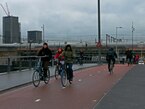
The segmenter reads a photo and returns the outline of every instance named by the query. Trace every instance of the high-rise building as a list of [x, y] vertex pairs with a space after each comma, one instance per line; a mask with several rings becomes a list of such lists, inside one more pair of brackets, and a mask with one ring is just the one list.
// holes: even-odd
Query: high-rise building
[[12, 16], [7, 16], [3, 17], [3, 43], [20, 43], [21, 41], [21, 37], [20, 24], [18, 20], [18, 17]]
[[27, 32], [28, 36], [28, 43], [32, 42], [33, 43], [42, 43], [42, 31], [29, 31]]

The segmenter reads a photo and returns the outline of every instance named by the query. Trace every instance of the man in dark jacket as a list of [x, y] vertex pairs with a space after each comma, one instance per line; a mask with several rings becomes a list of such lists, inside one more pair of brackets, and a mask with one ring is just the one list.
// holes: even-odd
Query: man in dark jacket
[[41, 58], [42, 64], [42, 65], [44, 73], [44, 77], [47, 77], [47, 73], [49, 62], [50, 61], [52, 57], [52, 53], [50, 49], [48, 48], [48, 44], [46, 43], [44, 43], [42, 48], [39, 50], [38, 55], [39, 56], [44, 56]]
[[113, 63], [113, 67], [115, 63], [115, 58], [117, 58], [117, 55], [113, 48], [110, 48], [107, 52], [106, 59], [108, 64], [108, 68], [110, 72], [110, 64], [112, 60]]
[[125, 52], [126, 56], [126, 59], [128, 63], [128, 65], [132, 63], [133, 54], [131, 49], [130, 51], [129, 49]]

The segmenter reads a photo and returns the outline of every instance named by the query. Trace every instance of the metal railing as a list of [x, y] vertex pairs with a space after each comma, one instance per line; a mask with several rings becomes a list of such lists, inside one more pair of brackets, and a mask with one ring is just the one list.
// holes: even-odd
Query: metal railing
[[9, 57], [0, 57], [0, 72], [8, 72], [13, 71], [20, 70], [20, 71], [24, 69], [30, 69], [35, 67], [36, 62], [39, 57], [37, 56], [11, 56]]
[[[40, 56], [39, 56], [11, 56], [7, 57], [0, 57], [0, 73], [3, 72], [19, 71], [26, 69], [30, 69], [34, 68], [39, 57], [40, 59]], [[96, 56], [86, 56], [88, 57], [84, 57], [83, 62], [84, 63], [97, 63], [98, 61], [98, 57]], [[49, 65], [52, 66], [54, 66], [56, 63], [54, 59], [51, 60]], [[74, 64], [77, 64], [78, 62], [78, 57], [75, 57], [74, 62]], [[105, 58], [102, 57], [102, 62], [105, 62], [106, 61]]]

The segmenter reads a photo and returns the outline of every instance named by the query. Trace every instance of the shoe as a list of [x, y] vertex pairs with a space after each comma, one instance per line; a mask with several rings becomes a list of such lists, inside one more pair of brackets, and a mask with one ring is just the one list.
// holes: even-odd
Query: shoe
[[72, 84], [72, 80], [69, 80], [69, 83]]

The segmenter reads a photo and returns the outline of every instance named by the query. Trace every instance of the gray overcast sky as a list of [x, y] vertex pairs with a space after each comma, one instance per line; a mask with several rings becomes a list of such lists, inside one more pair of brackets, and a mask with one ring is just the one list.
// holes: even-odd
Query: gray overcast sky
[[[44, 23], [45, 27], [45, 36], [47, 36], [47, 38], [58, 38], [58, 34], [64, 36], [66, 36], [69, 40], [71, 35], [72, 35], [76, 36], [72, 38], [77, 39], [79, 35], [79, 39], [83, 39], [89, 35], [91, 35], [93, 41], [96, 36], [93, 35], [97, 35], [97, 4], [98, 0], [1, 0], [0, 3], [4, 5], [5, 7], [5, 2], [9, 3], [8, 4], [11, 15], [20, 17], [19, 18], [21, 25], [22, 37], [26, 37], [28, 29], [29, 30], [42, 30], [42, 28], [41, 28]], [[113, 35], [115, 35], [115, 30], [117, 26], [122, 26], [123, 28], [118, 30], [118, 34], [123, 34], [121, 35], [125, 37], [127, 36], [131, 36], [131, 30], [132, 20], [134, 23], [135, 30], [134, 34], [139, 37], [145, 36], [145, 0], [100, 0], [101, 2], [101, 26], [102, 30], [101, 31], [103, 37], [107, 33]], [[5, 16], [5, 14], [1, 7], [0, 10], [0, 25], [2, 25], [2, 16]], [[0, 27], [0, 34], [2, 34], [2, 30]]]

